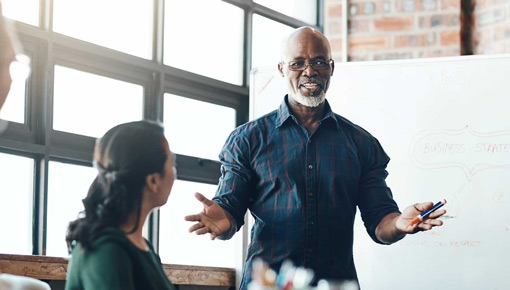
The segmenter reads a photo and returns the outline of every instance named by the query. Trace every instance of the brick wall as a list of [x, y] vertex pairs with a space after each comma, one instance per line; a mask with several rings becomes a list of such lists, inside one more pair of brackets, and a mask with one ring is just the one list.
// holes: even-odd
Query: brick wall
[[325, 0], [324, 7], [325, 7], [324, 32], [329, 39], [332, 50], [332, 55], [334, 60], [338, 62], [342, 61], [342, 22], [342, 0]]
[[474, 13], [473, 49], [475, 54], [485, 54], [510, 53], [510, 0], [477, 0]]
[[[460, 55], [460, 0], [349, 0], [348, 12], [349, 16], [348, 35], [348, 56], [350, 61], [380, 60], [448, 56]], [[337, 61], [341, 61], [342, 45], [342, 0], [325, 0], [325, 34], [331, 41], [333, 57]], [[510, 0], [487, 0], [491, 1], [510, 1]]]

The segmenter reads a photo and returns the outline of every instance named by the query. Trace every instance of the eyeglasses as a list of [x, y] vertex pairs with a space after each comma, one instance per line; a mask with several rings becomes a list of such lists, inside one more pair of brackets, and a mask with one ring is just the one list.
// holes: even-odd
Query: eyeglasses
[[285, 62], [281, 60], [280, 64], [287, 64], [289, 68], [289, 70], [296, 71], [304, 71], [308, 66], [309, 65], [315, 70], [324, 70], [329, 69], [334, 62], [333, 58], [328, 60], [313, 60], [313, 61], [309, 63], [303, 60]]

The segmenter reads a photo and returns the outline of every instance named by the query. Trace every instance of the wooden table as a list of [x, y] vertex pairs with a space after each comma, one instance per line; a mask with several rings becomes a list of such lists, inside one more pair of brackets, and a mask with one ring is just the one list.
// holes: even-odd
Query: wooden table
[[[10, 274], [30, 277], [42, 280], [66, 280], [68, 261], [66, 258], [42, 256], [0, 254], [0, 272]], [[163, 268], [167, 276], [173, 284], [180, 285], [227, 286], [235, 286], [235, 270], [230, 268], [192, 266], [163, 264]]]

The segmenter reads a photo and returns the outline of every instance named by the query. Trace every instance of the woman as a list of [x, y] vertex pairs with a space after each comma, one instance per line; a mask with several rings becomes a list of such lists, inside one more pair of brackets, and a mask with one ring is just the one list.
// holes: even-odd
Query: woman
[[96, 142], [94, 153], [94, 164], [99, 173], [91, 185], [87, 196], [83, 201], [85, 207], [84, 216], [70, 223], [66, 239], [73, 251], [67, 275], [66, 290], [111, 289], [175, 289], [164, 274], [159, 257], [154, 252], [149, 242], [142, 237], [142, 227], [151, 210], [166, 203], [176, 176], [173, 157], [163, 133], [163, 128], [158, 124], [146, 121], [139, 121], [119, 125], [111, 129]]

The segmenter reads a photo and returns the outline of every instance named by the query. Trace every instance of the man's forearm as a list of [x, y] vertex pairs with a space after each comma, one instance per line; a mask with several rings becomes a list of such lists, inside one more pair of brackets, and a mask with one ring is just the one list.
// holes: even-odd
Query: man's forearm
[[378, 240], [385, 244], [391, 244], [400, 240], [405, 237], [406, 233], [403, 232], [397, 229], [396, 224], [397, 219], [400, 217], [400, 213], [390, 213], [382, 219], [376, 229], [375, 233]]

